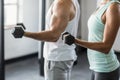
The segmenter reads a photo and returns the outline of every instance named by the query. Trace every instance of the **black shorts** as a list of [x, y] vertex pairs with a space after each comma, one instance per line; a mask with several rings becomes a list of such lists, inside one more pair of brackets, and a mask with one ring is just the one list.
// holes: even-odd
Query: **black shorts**
[[92, 73], [91, 80], [119, 80], [119, 68], [117, 68], [117, 69], [111, 72], [106, 73], [96, 72], [92, 71]]

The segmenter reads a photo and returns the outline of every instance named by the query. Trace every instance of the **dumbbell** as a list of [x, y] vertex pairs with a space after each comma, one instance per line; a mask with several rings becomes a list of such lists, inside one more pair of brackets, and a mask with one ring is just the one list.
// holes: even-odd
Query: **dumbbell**
[[24, 34], [24, 30], [26, 29], [23, 23], [17, 23], [16, 28], [15, 26], [12, 32], [13, 37], [14, 35], [14, 38], [22, 38]]
[[64, 40], [64, 44], [65, 43], [69, 45], [72, 45], [75, 41], [74, 35], [73, 37], [70, 33], [66, 32], [62, 34], [62, 40]]

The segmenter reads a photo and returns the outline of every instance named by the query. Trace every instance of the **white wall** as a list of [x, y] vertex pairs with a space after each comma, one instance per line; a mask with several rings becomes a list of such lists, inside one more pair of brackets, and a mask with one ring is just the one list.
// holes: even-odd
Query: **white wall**
[[115, 41], [114, 46], [113, 47], [115, 51], [120, 52], [120, 29], [119, 29], [116, 40]]
[[[36, 52], [38, 52], [38, 42], [32, 39], [26, 38], [25, 37], [21, 39], [14, 39], [14, 38], [11, 34], [11, 30], [5, 30], [5, 58], [6, 60], [9, 59], [18, 57], [30, 54]], [[24, 7], [23, 12], [23, 22], [25, 25], [27, 29], [27, 31], [38, 31], [39, 17], [39, 6], [38, 8], [39, 4], [39, 0], [22, 0], [24, 1], [23, 3]]]
[[80, 2], [81, 8], [81, 26], [80, 24], [81, 28], [81, 37], [83, 40], [87, 40], [88, 34], [88, 30], [87, 23], [88, 19], [95, 9], [96, 7], [96, 0], [80, 0], [81, 4]]
[[[39, 7], [38, 5], [39, 9], [39, 28], [38, 26], [40, 32], [42, 29], [41, 24], [41, 19], [42, 21], [41, 17], [42, 19], [41, 15], [42, 17], [41, 11], [42, 13], [42, 0], [39, 0]], [[38, 57], [40, 60], [41, 56], [41, 42], [39, 42], [38, 46], [38, 50], [39, 54]]]

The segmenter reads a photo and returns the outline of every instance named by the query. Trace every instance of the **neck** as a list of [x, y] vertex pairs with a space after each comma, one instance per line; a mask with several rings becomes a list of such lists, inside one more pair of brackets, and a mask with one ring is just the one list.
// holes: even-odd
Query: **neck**
[[101, 0], [99, 3], [99, 7], [101, 5], [105, 5], [106, 3], [110, 1], [111, 0]]
[[106, 4], [106, 3], [110, 1], [111, 0], [99, 0], [97, 3], [97, 7], [99, 7]]
[[101, 0], [100, 4], [105, 4], [111, 0]]

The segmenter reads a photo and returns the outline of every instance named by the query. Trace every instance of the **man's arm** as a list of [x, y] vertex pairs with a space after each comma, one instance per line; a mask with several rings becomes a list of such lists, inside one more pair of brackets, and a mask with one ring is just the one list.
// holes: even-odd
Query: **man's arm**
[[25, 31], [24, 36], [27, 37], [34, 39], [43, 41], [47, 41], [54, 42], [58, 40], [61, 34], [65, 29], [67, 25], [69, 20], [70, 12], [69, 8], [66, 4], [65, 6], [65, 3], [61, 2], [58, 2], [54, 4], [52, 11], [52, 16], [50, 22], [50, 29], [46, 31], [36, 32], [35, 33], [31, 32], [26, 32]]

